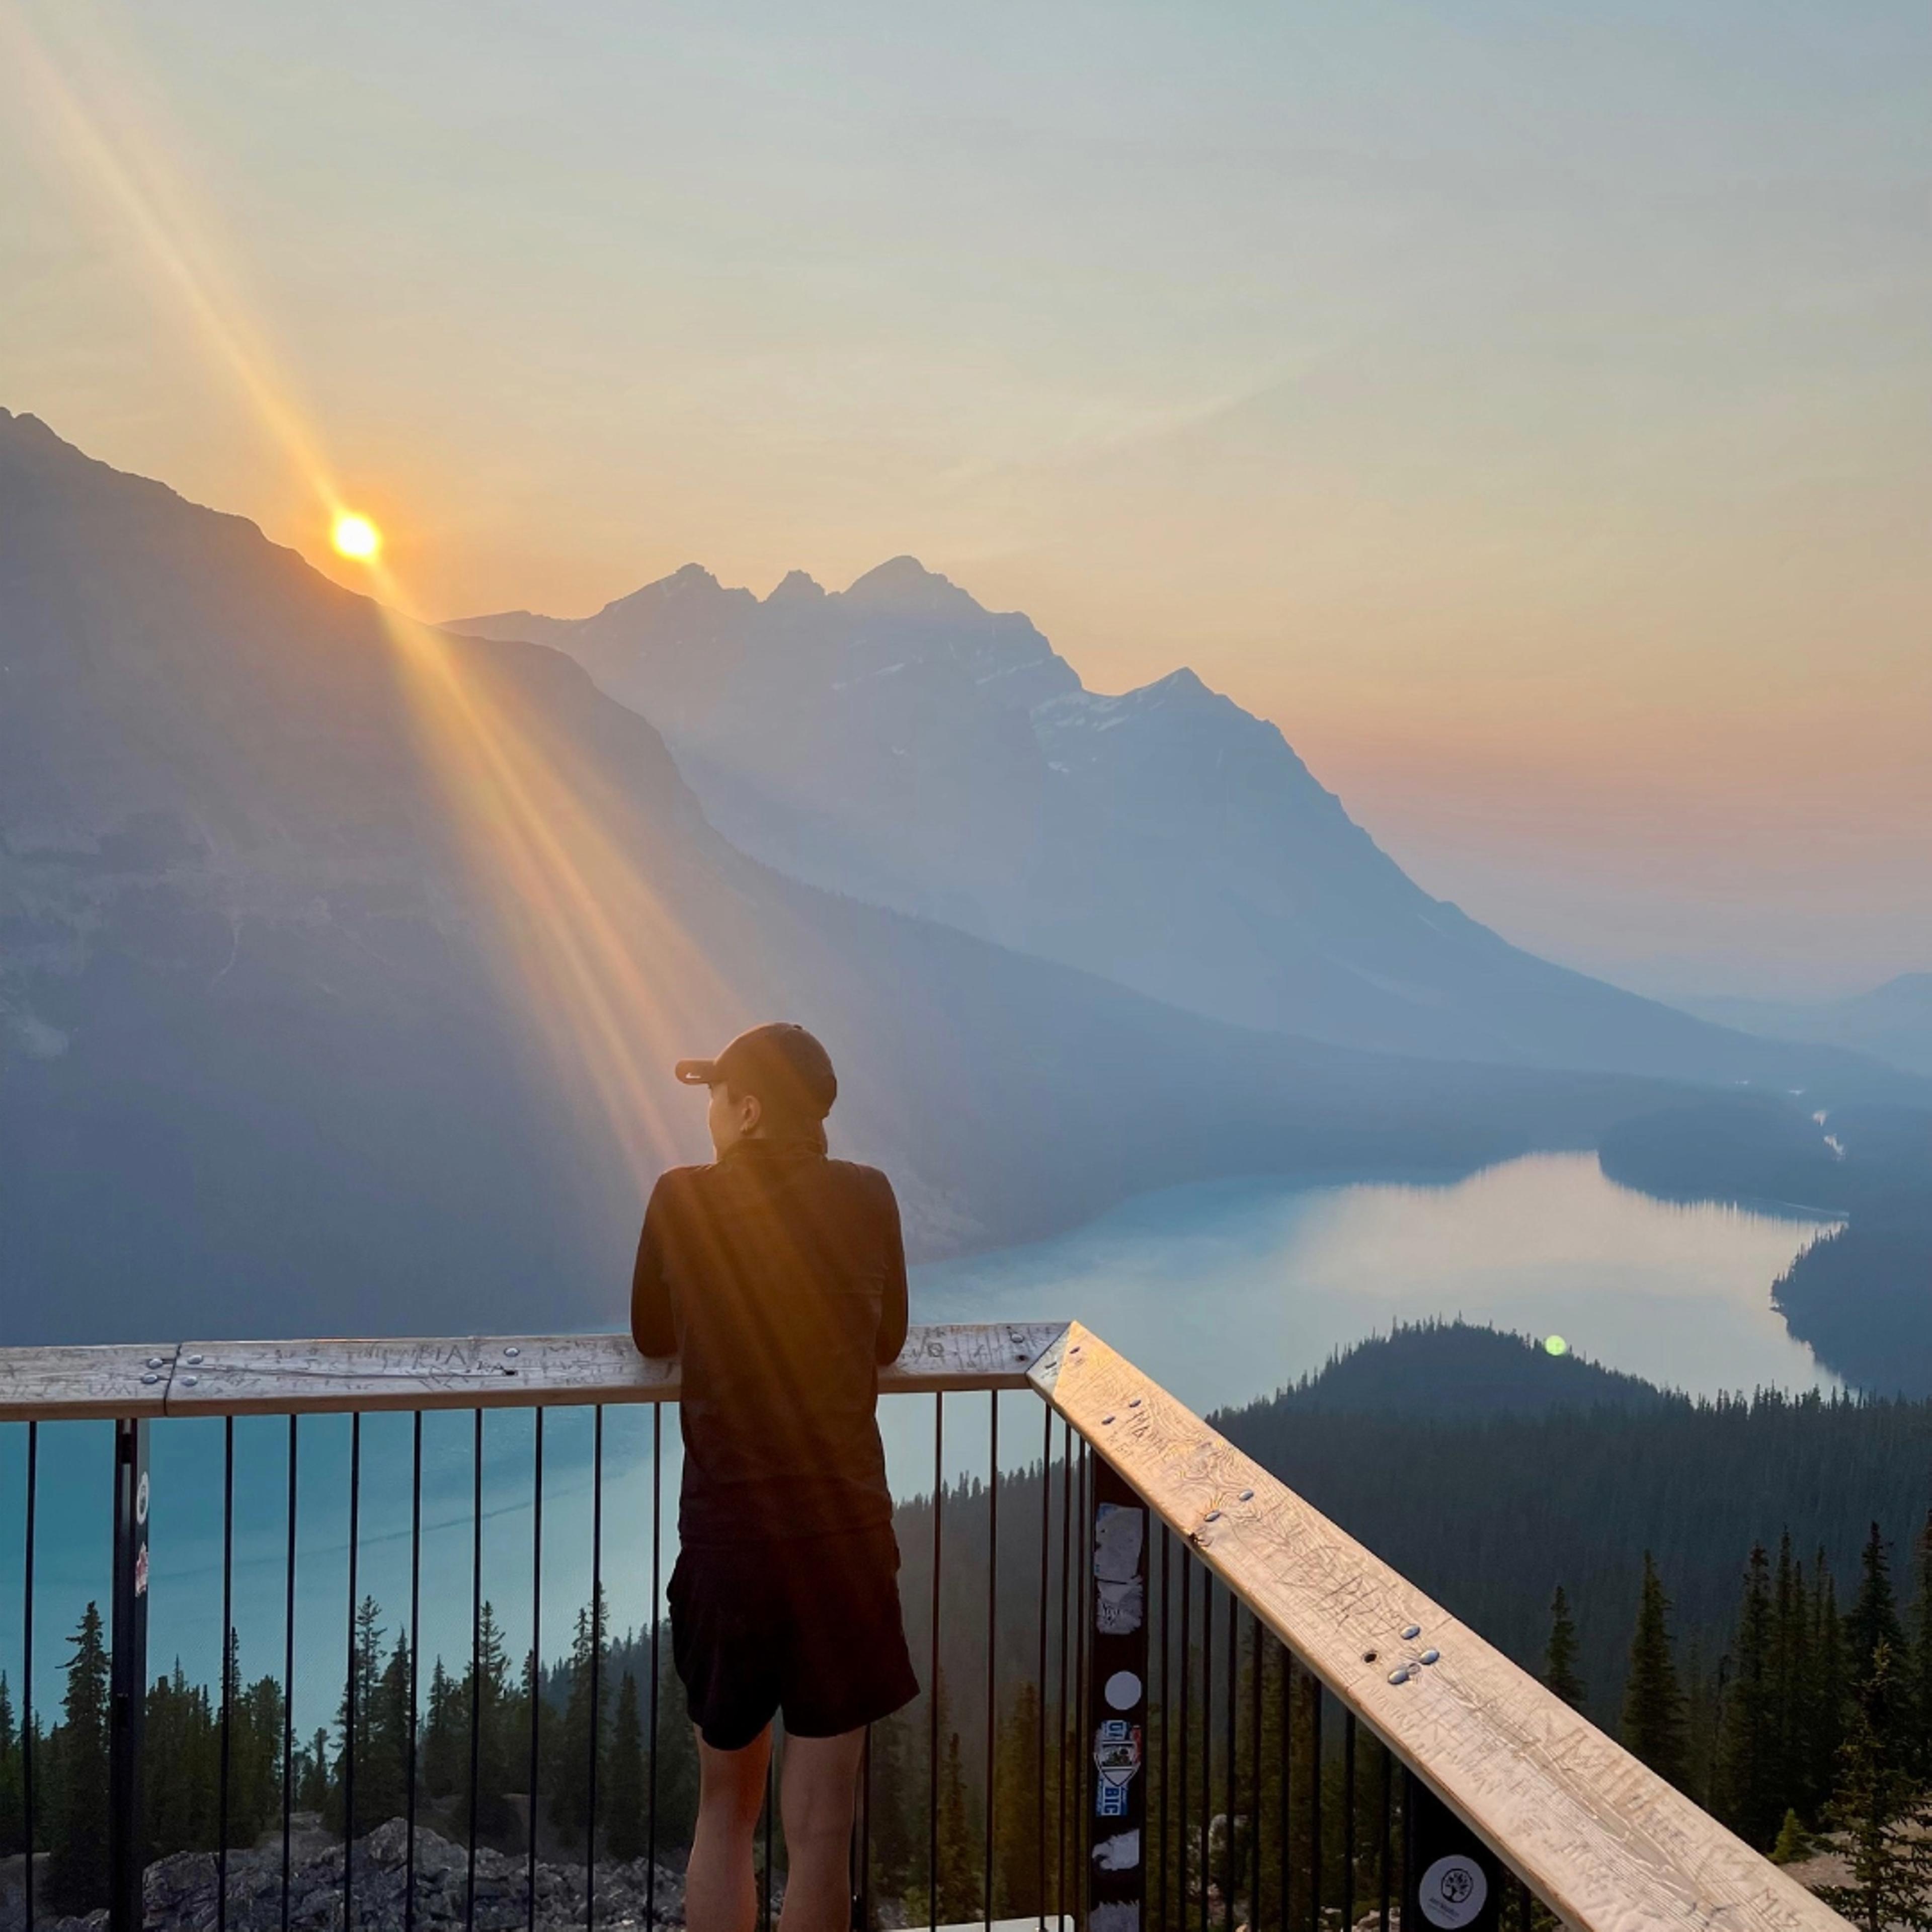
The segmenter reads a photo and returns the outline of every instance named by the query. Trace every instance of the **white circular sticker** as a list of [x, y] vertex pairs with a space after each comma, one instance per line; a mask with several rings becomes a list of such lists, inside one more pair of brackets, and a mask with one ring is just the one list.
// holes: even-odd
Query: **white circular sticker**
[[1111, 1676], [1104, 1686], [1103, 1695], [1108, 1706], [1117, 1712], [1132, 1709], [1142, 1699], [1142, 1685], [1141, 1678], [1132, 1671], [1120, 1670]]
[[1479, 1864], [1464, 1854], [1451, 1854], [1436, 1859], [1424, 1872], [1419, 1888], [1419, 1903], [1423, 1916], [1430, 1924], [1450, 1932], [1472, 1923], [1480, 1913], [1486, 1900], [1487, 1880]]
[[135, 1500], [135, 1516], [137, 1525], [145, 1525], [148, 1517], [149, 1505], [149, 1479], [147, 1472], [144, 1472], [139, 1477]]

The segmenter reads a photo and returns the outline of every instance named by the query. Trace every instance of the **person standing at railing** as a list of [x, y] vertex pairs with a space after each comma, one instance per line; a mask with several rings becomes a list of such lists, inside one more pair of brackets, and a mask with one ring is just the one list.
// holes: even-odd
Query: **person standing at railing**
[[751, 1932], [757, 1910], [752, 1851], [772, 1748], [771, 1722], [782, 1712], [787, 1736], [779, 1801], [789, 1862], [781, 1932], [844, 1932], [850, 1918], [849, 1849], [865, 1730], [917, 1695], [898, 1597], [898, 1554], [876, 1414], [878, 1368], [897, 1358], [908, 1333], [907, 1283], [898, 1207], [884, 1173], [829, 1157], [824, 1124], [838, 1089], [825, 1048], [801, 1026], [778, 1023], [741, 1034], [715, 1060], [680, 1061], [676, 1078], [709, 1089], [712, 1164], [669, 1170], [657, 1182], [646, 1214], [633, 1278], [632, 1333], [646, 1356], [680, 1356], [684, 1454], [679, 1556], [668, 1588], [674, 1656], [698, 1735], [701, 1795], [684, 1904], [689, 1932]]

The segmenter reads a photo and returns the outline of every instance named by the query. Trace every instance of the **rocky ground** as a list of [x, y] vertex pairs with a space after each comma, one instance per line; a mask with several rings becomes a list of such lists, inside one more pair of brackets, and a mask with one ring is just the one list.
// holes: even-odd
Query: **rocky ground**
[[[404, 1821], [394, 1819], [356, 1843], [352, 1874], [354, 1932], [403, 1932], [408, 1834]], [[155, 1863], [146, 1873], [144, 1919], [149, 1932], [214, 1932], [218, 1917], [218, 1872], [213, 1854], [186, 1852]], [[345, 1932], [343, 1850], [340, 1843], [311, 1828], [292, 1839], [289, 1924], [301, 1932]], [[416, 1832], [414, 1925], [426, 1932], [464, 1926], [467, 1921], [467, 1849], [421, 1827]], [[282, 1851], [278, 1838], [273, 1844], [228, 1854], [226, 1922], [232, 1932], [280, 1932], [282, 1921]], [[480, 1849], [476, 1855], [474, 1924], [478, 1932], [518, 1932], [530, 1924], [527, 1863], [523, 1856]], [[596, 1923], [610, 1928], [644, 1925], [650, 1867], [642, 1859], [625, 1864], [598, 1863], [596, 1869]], [[536, 1869], [536, 1926], [539, 1928], [580, 1928], [586, 1923], [584, 1868], [540, 1861]], [[682, 1874], [659, 1864], [652, 1896], [655, 1924], [673, 1928], [683, 1926]], [[35, 1932], [97, 1932], [106, 1922], [104, 1911], [82, 1918], [50, 1919], [38, 1913]], [[0, 1912], [0, 1932], [18, 1932], [20, 1903], [16, 1893]]]

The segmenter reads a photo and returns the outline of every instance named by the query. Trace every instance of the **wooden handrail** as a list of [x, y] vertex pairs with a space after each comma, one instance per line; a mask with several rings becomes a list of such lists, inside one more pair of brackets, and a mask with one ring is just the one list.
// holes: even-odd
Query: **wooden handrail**
[[[164, 1346], [0, 1348], [0, 1420], [43, 1420], [659, 1402], [678, 1400], [680, 1386], [677, 1361], [641, 1358], [626, 1334], [589, 1335], [169, 1343]], [[882, 1394], [1027, 1388], [1030, 1367], [1064, 1330], [1064, 1324], [932, 1324], [913, 1328], [898, 1359], [880, 1373]]]
[[1566, 1923], [1599, 1932], [1678, 1927], [1726, 1932], [1846, 1932], [1838, 1916], [1223, 1438], [1078, 1322], [1048, 1348], [1030, 1378], [1042, 1394], [1234, 1592]]

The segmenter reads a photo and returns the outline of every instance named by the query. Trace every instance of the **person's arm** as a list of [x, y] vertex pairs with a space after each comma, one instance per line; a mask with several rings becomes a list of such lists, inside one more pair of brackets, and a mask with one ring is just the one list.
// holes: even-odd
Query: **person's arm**
[[662, 1240], [663, 1223], [666, 1212], [666, 1177], [662, 1177], [654, 1189], [646, 1210], [634, 1264], [631, 1304], [631, 1330], [639, 1353], [649, 1358], [668, 1358], [677, 1353], [677, 1342], [668, 1280], [664, 1270]]
[[882, 1222], [881, 1237], [886, 1258], [885, 1278], [876, 1353], [877, 1363], [884, 1366], [896, 1360], [906, 1343], [909, 1320], [908, 1290], [901, 1218], [896, 1198], [888, 1179], [881, 1173], [878, 1177]]

